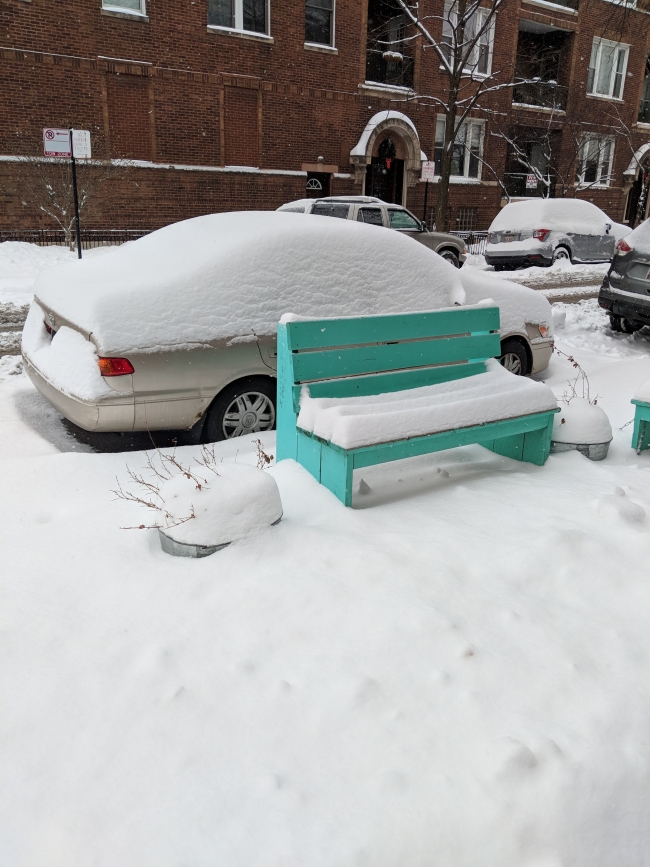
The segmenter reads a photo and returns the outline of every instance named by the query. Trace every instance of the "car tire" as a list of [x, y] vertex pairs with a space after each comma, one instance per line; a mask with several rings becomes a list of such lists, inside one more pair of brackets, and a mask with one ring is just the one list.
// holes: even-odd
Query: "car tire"
[[250, 434], [256, 434], [274, 429], [276, 420], [276, 381], [266, 377], [249, 377], [234, 383], [227, 387], [215, 397], [208, 411], [202, 437], [203, 442], [216, 442]]
[[553, 252], [553, 262], [560, 261], [567, 261], [571, 262], [571, 254], [568, 248], [564, 246], [557, 246]]
[[494, 264], [493, 267], [495, 272], [500, 272], [504, 270], [506, 266], [502, 265], [498, 265]]
[[439, 256], [440, 255], [443, 259], [456, 268], [460, 268], [460, 264], [458, 256], [454, 251], [448, 249], [440, 252]]
[[620, 332], [623, 330], [622, 325], [622, 321], [620, 316], [614, 314], [610, 314], [609, 317], [611, 330], [615, 332]]
[[515, 375], [522, 376], [528, 375], [530, 366], [526, 349], [520, 341], [515, 339], [509, 339], [502, 342], [501, 347], [501, 355], [499, 358], [501, 365]]
[[622, 316], [620, 320], [621, 326], [621, 330], [627, 334], [631, 334], [639, 330], [643, 327], [643, 323], [623, 317]]

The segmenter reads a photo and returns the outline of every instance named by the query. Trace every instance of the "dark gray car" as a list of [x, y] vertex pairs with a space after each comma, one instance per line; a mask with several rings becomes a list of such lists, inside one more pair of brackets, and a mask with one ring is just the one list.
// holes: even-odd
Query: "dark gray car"
[[646, 325], [650, 325], [650, 224], [649, 219], [626, 237], [617, 243], [613, 260], [601, 287], [598, 300], [601, 307], [608, 311], [612, 330], [633, 333]]

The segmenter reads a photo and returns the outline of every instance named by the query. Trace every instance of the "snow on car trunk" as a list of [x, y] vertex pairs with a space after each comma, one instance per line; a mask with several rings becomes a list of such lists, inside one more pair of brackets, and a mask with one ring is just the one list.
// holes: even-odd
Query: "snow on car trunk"
[[604, 234], [607, 222], [612, 225], [612, 233], [617, 239], [629, 232], [629, 227], [615, 223], [601, 210], [590, 202], [578, 199], [537, 199], [510, 203], [499, 212], [492, 222], [489, 232], [499, 232], [508, 231], [523, 235], [541, 229], [559, 230], [579, 234]]
[[503, 279], [498, 279], [483, 272], [464, 268], [459, 272], [468, 305], [492, 302], [499, 306], [501, 335], [515, 332], [526, 333], [525, 323], [544, 326], [547, 330], [547, 337], [553, 337], [552, 308], [547, 299], [539, 292]]
[[424, 311], [464, 302], [464, 293], [458, 275], [430, 251], [398, 233], [357, 223], [278, 212], [235, 212], [198, 217], [168, 226], [98, 260], [77, 262], [48, 270], [39, 277], [34, 294], [44, 305], [89, 334], [102, 355], [163, 349], [185, 349], [251, 335], [274, 335], [281, 315], [290, 311], [299, 315], [324, 317]]

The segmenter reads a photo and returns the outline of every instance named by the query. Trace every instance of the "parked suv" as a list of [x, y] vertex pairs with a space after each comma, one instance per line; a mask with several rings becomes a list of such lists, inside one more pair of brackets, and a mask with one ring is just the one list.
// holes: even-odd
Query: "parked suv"
[[445, 233], [428, 231], [424, 223], [418, 220], [410, 211], [398, 205], [386, 203], [377, 198], [361, 196], [349, 196], [299, 200], [282, 205], [277, 210], [321, 215], [353, 220], [390, 228], [412, 237], [434, 251], [455, 267], [461, 267], [466, 258], [465, 242], [459, 237]]
[[650, 325], [650, 220], [647, 220], [616, 244], [614, 257], [608, 273], [605, 277], [598, 297], [599, 305], [609, 312], [611, 326], [614, 331], [634, 332], [646, 325]]

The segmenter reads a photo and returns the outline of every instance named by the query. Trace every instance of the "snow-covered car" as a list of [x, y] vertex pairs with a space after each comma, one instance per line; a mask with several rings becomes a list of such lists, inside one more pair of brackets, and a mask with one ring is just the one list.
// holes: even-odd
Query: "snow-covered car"
[[511, 269], [532, 266], [548, 266], [559, 260], [575, 262], [603, 262], [611, 260], [616, 242], [630, 232], [629, 227], [614, 222], [599, 208], [592, 203], [579, 199], [539, 199], [508, 203], [493, 220], [489, 230], [485, 256], [486, 262], [497, 270]]
[[517, 373], [542, 370], [549, 362], [552, 338], [551, 305], [536, 292], [491, 277], [454, 270], [437, 255], [394, 232], [382, 232], [361, 223], [274, 212], [240, 212], [199, 217], [168, 226], [105, 255], [48, 269], [39, 276], [23, 333], [22, 352], [26, 371], [38, 389], [63, 415], [82, 428], [96, 431], [187, 430], [209, 442], [274, 428], [275, 420], [276, 325], [284, 313], [322, 318], [431, 310], [492, 299], [501, 307], [503, 362]]
[[609, 313], [612, 330], [633, 333], [646, 325], [650, 325], [650, 220], [646, 220], [623, 239], [616, 244], [615, 252], [609, 272], [605, 277], [599, 293], [599, 305]]
[[429, 231], [424, 223], [417, 219], [410, 211], [399, 205], [387, 203], [375, 197], [361, 196], [341, 196], [313, 199], [303, 199], [284, 204], [277, 210], [347, 219], [389, 228], [416, 240], [435, 252], [455, 267], [462, 267], [467, 255], [465, 242], [457, 236], [448, 233]]

